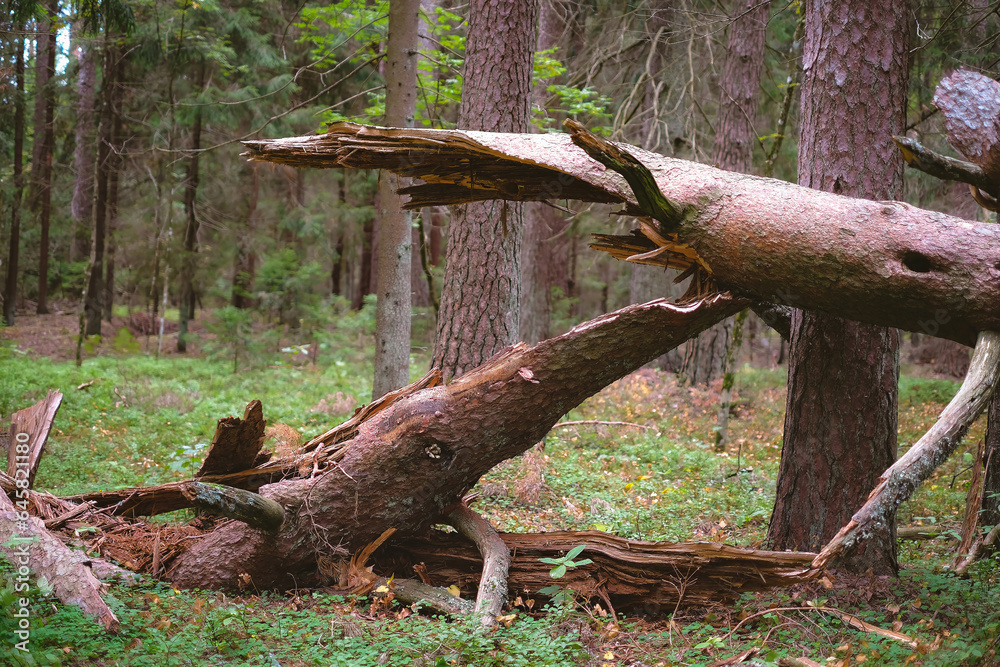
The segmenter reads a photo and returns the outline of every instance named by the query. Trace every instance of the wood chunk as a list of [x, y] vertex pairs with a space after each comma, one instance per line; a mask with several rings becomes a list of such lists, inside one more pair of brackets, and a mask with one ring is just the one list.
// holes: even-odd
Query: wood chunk
[[253, 400], [246, 407], [243, 418], [227, 417], [218, 421], [217, 429], [205, 461], [196, 475], [198, 478], [210, 475], [219, 475], [239, 472], [252, 468], [263, 444], [266, 422], [263, 417], [262, 406], [260, 400]]
[[8, 436], [6, 472], [11, 478], [28, 480], [29, 487], [33, 485], [39, 462], [54, 420], [63, 398], [62, 393], [50, 391], [45, 398], [31, 407], [15, 412], [11, 418], [11, 424]]

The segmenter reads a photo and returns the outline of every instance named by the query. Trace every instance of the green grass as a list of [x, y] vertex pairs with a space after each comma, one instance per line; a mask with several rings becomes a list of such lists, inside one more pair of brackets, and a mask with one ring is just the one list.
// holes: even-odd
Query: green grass
[[[760, 645], [759, 663], [773, 665], [783, 656], [859, 661], [869, 665], [972, 665], [1000, 630], [1000, 564], [995, 560], [982, 561], [966, 579], [947, 573], [953, 542], [901, 542], [901, 578], [872, 585], [870, 600], [859, 596], [866, 583], [827, 590], [819, 584], [744, 596], [736, 605], [704, 609], [654, 610], [647, 617], [612, 617], [589, 601], [527, 614], [522, 607], [508, 626], [483, 634], [471, 622], [431, 618], [362, 598], [345, 599], [318, 590], [233, 598], [216, 592], [178, 591], [163, 583], [111, 584], [108, 602], [122, 621], [122, 631], [112, 638], [73, 607], [64, 607], [41, 590], [31, 590], [33, 620], [30, 656], [0, 646], [2, 664], [131, 665], [646, 665], [703, 665]], [[565, 421], [585, 422], [553, 429], [542, 445], [496, 468], [481, 480], [478, 509], [504, 531], [598, 529], [635, 539], [682, 541], [709, 540], [756, 548], [762, 544], [773, 502], [784, 407], [784, 371], [744, 368], [737, 374], [729, 451], [719, 455], [712, 448], [717, 391], [681, 387], [670, 377], [644, 371], [611, 386], [566, 416]], [[50, 387], [66, 394], [34, 486], [60, 495], [186, 479], [200, 463], [219, 417], [241, 414], [248, 400], [260, 398], [269, 424], [284, 423], [308, 438], [342, 420], [370, 395], [371, 360], [353, 349], [325, 348], [316, 367], [278, 358], [234, 374], [228, 358], [153, 358], [123, 354], [87, 359], [82, 368], [8, 353], [0, 359], [0, 409], [6, 414], [40, 399]], [[978, 425], [962, 449], [899, 511], [901, 524], [938, 522], [954, 529], [960, 520], [969, 477], [966, 465], [983, 426]], [[900, 443], [907, 448], [932, 422], [958, 386], [954, 382], [902, 378], [900, 406]], [[835, 616], [801, 608], [804, 602], [834, 606], [882, 628], [895, 628], [920, 640], [919, 650], [850, 628]], [[10, 586], [0, 590], [0, 604], [10, 609], [16, 596]], [[322, 403], [339, 406], [336, 414], [310, 411]], [[9, 637], [11, 617], [2, 617], [0, 631]], [[412, 373], [417, 377], [427, 363], [418, 359]]]

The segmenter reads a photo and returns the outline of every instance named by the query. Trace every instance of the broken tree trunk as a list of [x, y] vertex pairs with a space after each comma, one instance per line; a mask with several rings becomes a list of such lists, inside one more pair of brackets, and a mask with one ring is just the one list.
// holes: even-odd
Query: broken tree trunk
[[[1000, 328], [1000, 228], [919, 209], [900, 202], [878, 202], [844, 197], [770, 179], [733, 173], [628, 147], [627, 151], [651, 171], [656, 184], [673, 208], [683, 212], [671, 231], [654, 222], [647, 224], [659, 238], [640, 237], [620, 255], [643, 263], [662, 264], [708, 273], [714, 284], [757, 300], [825, 312], [842, 317], [934, 335], [973, 345], [980, 331]], [[655, 210], [645, 211], [622, 176], [592, 159], [565, 134], [505, 134], [463, 131], [377, 128], [339, 122], [322, 135], [247, 142], [249, 159], [307, 167], [385, 168], [426, 181], [406, 189], [412, 207], [491, 199], [536, 200], [565, 198], [623, 204], [627, 214], [654, 216]]]
[[[423, 534], [491, 467], [530, 448], [542, 438], [563, 414], [607, 385], [748, 305], [748, 301], [723, 294], [680, 306], [661, 300], [625, 308], [581, 325], [566, 334], [531, 347], [519, 344], [451, 383], [407, 394], [359, 424], [352, 440], [317, 447], [309, 458], [322, 462], [322, 468], [305, 467], [305, 478], [290, 479], [261, 487], [258, 493], [284, 506], [285, 522], [277, 532], [269, 535], [240, 523], [230, 523], [195, 541], [170, 564], [166, 577], [177, 585], [187, 587], [235, 588], [249, 580], [258, 588], [299, 585], [315, 580], [318, 570], [332, 571], [337, 561], [375, 541], [386, 529], [397, 528], [401, 537]], [[336, 450], [336, 458], [323, 459], [327, 446]]]

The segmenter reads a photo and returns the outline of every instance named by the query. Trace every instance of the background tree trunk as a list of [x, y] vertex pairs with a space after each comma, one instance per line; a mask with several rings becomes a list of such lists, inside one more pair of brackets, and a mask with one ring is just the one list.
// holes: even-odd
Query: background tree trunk
[[[496, 351], [518, 340], [520, 284], [519, 254], [523, 231], [523, 205], [504, 201], [485, 201], [455, 208], [450, 227], [441, 305], [432, 364], [441, 369], [446, 379], [459, 376], [492, 356]], [[538, 0], [472, 0], [469, 10], [469, 23], [459, 128], [507, 132], [524, 132], [528, 127], [530, 93]]]
[[[411, 267], [413, 232], [411, 228], [411, 213], [402, 208], [403, 200], [396, 190], [407, 185], [409, 180], [383, 169], [379, 174], [380, 226], [374, 366], [373, 400], [409, 383], [409, 364], [412, 308]], [[417, 58], [419, 0], [398, 0], [390, 5], [385, 70], [386, 92], [385, 125], [389, 127], [413, 127], [416, 105]]]
[[[766, 27], [770, 12], [770, 0], [734, 0], [728, 30], [728, 45], [725, 64], [719, 86], [719, 110], [716, 122], [713, 155], [714, 165], [727, 170], [752, 174], [753, 152], [760, 134], [755, 126], [757, 115], [761, 73], [763, 65]], [[727, 359], [733, 331], [733, 319], [728, 319], [692, 340], [688, 346], [681, 372], [690, 384], [706, 384], [724, 376], [727, 370]]]
[[[188, 160], [187, 178], [185, 183], [184, 202], [186, 224], [183, 244], [180, 295], [180, 304], [178, 324], [178, 336], [176, 346], [178, 352], [187, 352], [188, 323], [194, 316], [195, 304], [194, 276], [196, 269], [196, 259], [199, 225], [197, 213], [197, 197], [200, 180], [200, 156], [203, 115], [200, 108], [195, 113], [191, 133], [191, 144], [192, 152]], [[203, 59], [200, 67], [199, 90], [204, 87], [206, 65]]]
[[255, 270], [256, 256], [253, 245], [256, 226], [257, 209], [260, 190], [260, 180], [257, 165], [250, 165], [246, 168], [249, 172], [250, 182], [246, 226], [237, 242], [236, 254], [234, 260], [234, 273], [231, 303], [236, 308], [250, 308], [253, 301], [252, 293]]
[[[565, 296], [568, 239], [551, 240], [564, 231], [568, 225], [563, 214], [545, 202], [531, 202], [524, 205], [524, 227], [520, 260], [521, 278], [519, 328], [519, 340], [532, 343], [551, 337], [552, 287], [562, 286]], [[558, 46], [564, 23], [557, 0], [542, 0], [540, 4], [536, 51], [546, 51]], [[545, 110], [549, 95], [544, 86], [537, 86], [532, 91], [532, 104], [539, 109]], [[538, 130], [533, 125], [531, 131]]]
[[104, 53], [101, 116], [97, 138], [98, 144], [97, 159], [94, 171], [96, 179], [92, 210], [93, 226], [90, 270], [84, 306], [86, 321], [86, 335], [100, 335], [104, 297], [104, 258], [106, 246], [108, 187], [108, 176], [111, 160], [113, 91], [117, 54], [110, 37], [106, 35], [103, 49]]
[[[883, 471], [895, 461], [896, 449], [898, 362], [898, 330], [841, 320], [827, 315], [798, 311], [793, 315], [784, 439], [775, 504], [767, 539], [774, 549], [813, 550], [829, 541], [863, 504]], [[909, 3], [896, 1], [820, 0], [807, 4], [801, 106], [799, 184], [844, 195], [883, 200], [899, 197], [904, 163], [890, 137], [901, 132], [905, 122], [909, 38]], [[894, 517], [888, 518], [888, 529], [865, 540], [862, 548], [846, 556], [839, 566], [857, 572], [893, 573], [897, 571]]]
[[94, 174], [93, 137], [94, 129], [95, 91], [97, 72], [97, 44], [92, 40], [77, 36], [77, 47], [80, 51], [79, 68], [77, 83], [77, 103], [75, 119], [74, 182], [71, 210], [74, 227], [71, 260], [77, 261], [88, 253], [89, 249], [87, 242], [91, 236], [86, 231], [92, 231], [92, 215]]
[[[988, 421], [984, 455], [985, 459], [982, 504], [982, 509], [979, 519], [980, 526], [995, 526], [1000, 524], [1000, 392], [995, 392], [988, 409]], [[993, 543], [992, 551], [1000, 551], [1000, 545]]]
[[54, 135], [55, 81], [56, 31], [54, 17], [59, 13], [58, 0], [49, 0], [46, 6], [48, 17], [36, 41], [36, 99], [34, 120], [35, 136], [32, 161], [32, 183], [31, 208], [36, 214], [40, 231], [38, 289], [36, 314], [48, 314], [48, 278], [49, 268], [52, 166]]
[[10, 207], [11, 227], [7, 269], [4, 294], [3, 317], [8, 326], [14, 325], [17, 295], [18, 265], [20, 246], [20, 228], [21, 204], [23, 188], [23, 147], [25, 124], [25, 102], [24, 95], [25, 89], [24, 36], [11, 40], [15, 51], [14, 73], [16, 90], [14, 91], [15, 101], [13, 136], [13, 190]]

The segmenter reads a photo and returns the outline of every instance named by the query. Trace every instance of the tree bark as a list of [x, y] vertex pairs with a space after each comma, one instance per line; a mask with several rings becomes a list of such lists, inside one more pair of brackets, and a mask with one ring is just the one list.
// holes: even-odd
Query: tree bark
[[[523, 207], [519, 204], [501, 201], [470, 204], [456, 209], [450, 226], [442, 294], [432, 364], [441, 370], [446, 378], [456, 377], [486, 360], [501, 348], [518, 340], [520, 285], [519, 256], [523, 233]], [[476, 130], [523, 132], [527, 129], [538, 0], [474, 0], [470, 5], [464, 80], [459, 126]]]
[[86, 255], [89, 249], [85, 240], [92, 236], [83, 230], [92, 230], [92, 217], [94, 174], [93, 136], [94, 132], [95, 90], [97, 71], [97, 52], [96, 42], [85, 38], [78, 38], [78, 46], [81, 52], [77, 82], [77, 101], [75, 121], [74, 184], [71, 206], [71, 213], [74, 224], [74, 233], [71, 256], [71, 260], [78, 260]]
[[[373, 400], [409, 383], [409, 365], [412, 303], [411, 270], [412, 246], [411, 213], [403, 208], [402, 197], [396, 192], [410, 183], [393, 172], [382, 170], [379, 177], [380, 224], [374, 367]], [[413, 127], [416, 107], [417, 54], [419, 0], [398, 0], [390, 5], [385, 66], [386, 93], [385, 124], [391, 127]]]
[[450, 384], [408, 393], [358, 425], [355, 437], [302, 455], [324, 467], [318, 470], [309, 464], [303, 479], [291, 479], [259, 488], [259, 494], [282, 504], [288, 517], [279, 533], [267, 537], [242, 525], [225, 525], [190, 546], [173, 564], [167, 578], [182, 586], [237, 587], [240, 576], [249, 576], [258, 588], [278, 586], [315, 579], [317, 557], [337, 561], [375, 541], [388, 528], [398, 528], [401, 536], [422, 534], [492, 466], [533, 446], [563, 414], [597, 391], [701, 330], [747, 306], [746, 300], [721, 295], [680, 307], [661, 301], [624, 308], [529, 349], [521, 343]]
[[[868, 325], [810, 312], [798, 312], [792, 319], [784, 441], [777, 485], [777, 496], [768, 534], [768, 544], [775, 549], [815, 550], [832, 538], [865, 500], [878, 480], [878, 471], [890, 467], [896, 456], [898, 357], [899, 333], [894, 329]], [[867, 3], [850, 0], [819, 0], [808, 4], [806, 12], [799, 154], [799, 184], [851, 196], [885, 199], [897, 197], [901, 192], [903, 163], [890, 137], [904, 127], [908, 76], [908, 3], [889, 0]], [[853, 572], [897, 573], [894, 509], [861, 548], [853, 551], [837, 565]]]
[[[551, 322], [553, 287], [561, 287], [565, 296], [568, 269], [567, 254], [568, 243], [553, 240], [569, 226], [562, 213], [546, 203], [527, 203], [524, 207], [524, 230], [519, 261], [521, 287], [520, 292], [519, 339], [531, 343], [552, 337]], [[555, 0], [541, 0], [539, 10], [539, 24], [536, 51], [547, 51], [557, 47], [562, 28]], [[535, 86], [531, 93], [533, 107], [545, 111], [549, 95], [544, 86]], [[539, 131], [534, 126], [531, 131]]]
[[[1000, 228], [920, 209], [903, 203], [848, 198], [775, 180], [732, 173], [695, 163], [660, 156], [629, 147], [652, 172], [659, 190], [685, 213], [665, 247], [645, 238], [627, 237], [641, 249], [622, 251], [621, 258], [652, 250], [660, 253], [642, 262], [690, 269], [697, 263], [719, 287], [736, 289], [755, 300], [813, 310], [851, 319], [939, 336], [972, 346], [979, 331], [1000, 329], [1000, 285], [996, 279]], [[506, 197], [519, 201], [562, 198], [621, 204], [629, 214], [644, 214], [625, 179], [587, 156], [566, 134], [520, 135], [444, 130], [384, 130], [344, 123], [324, 135], [247, 142], [249, 158], [304, 167], [397, 168], [406, 175], [422, 178], [426, 183], [408, 188], [409, 208]], [[464, 160], [473, 166], [477, 178], [453, 167]], [[399, 152], [411, 156], [406, 164], [400, 165]]]
[[[185, 182], [184, 205], [186, 222], [182, 254], [182, 261], [179, 316], [178, 325], [177, 352], [187, 352], [188, 324], [195, 310], [194, 276], [196, 269], [196, 257], [199, 227], [197, 211], [197, 195], [200, 182], [200, 161], [201, 149], [202, 113], [200, 107], [195, 113], [192, 129], [191, 140], [192, 153], [188, 159], [187, 177]], [[200, 67], [199, 89], [203, 88], [206, 68], [203, 60]]]
[[[734, 0], [731, 22], [728, 28], [728, 45], [725, 63], [719, 85], [719, 106], [713, 152], [713, 161], [716, 166], [732, 171], [752, 173], [754, 147], [758, 145], [756, 123], [761, 72], [763, 65], [766, 27], [770, 11], [770, 0]], [[734, 325], [731, 319], [703, 333], [689, 345], [681, 371], [690, 384], [707, 384], [725, 375]]]
[[813, 561], [812, 568], [820, 571], [832, 560], [856, 552], [867, 552], [870, 548], [869, 542], [887, 531], [885, 524], [894, 521], [896, 508], [916, 490], [959, 445], [970, 426], [988, 406], [1000, 377], [1000, 332], [987, 331], [980, 334], [969, 371], [959, 391], [945, 409], [935, 424], [904, 455], [877, 478], [877, 483], [864, 504], [823, 548]]
[[15, 52], [14, 72], [15, 82], [14, 100], [13, 155], [13, 196], [11, 197], [10, 212], [11, 227], [3, 307], [3, 318], [8, 326], [14, 325], [17, 296], [18, 262], [19, 258], [21, 203], [24, 186], [23, 179], [23, 147], [25, 124], [24, 38], [13, 40]]
[[46, 6], [48, 18], [36, 41], [36, 101], [34, 122], [35, 138], [32, 160], [32, 183], [31, 208], [36, 213], [40, 231], [38, 289], [36, 314], [48, 314], [48, 288], [49, 240], [51, 209], [52, 161], [54, 146], [54, 125], [55, 93], [53, 81], [55, 75], [56, 33], [54, 18], [58, 13], [58, 0], [49, 0]]
[[104, 53], [101, 113], [97, 136], [97, 158], [94, 168], [96, 182], [93, 194], [91, 256], [84, 308], [86, 320], [86, 335], [100, 335], [103, 311], [104, 291], [104, 259], [106, 247], [108, 186], [108, 176], [111, 159], [112, 111], [115, 81], [114, 73], [116, 68], [117, 50], [111, 43], [111, 38], [105, 35], [103, 54]]

